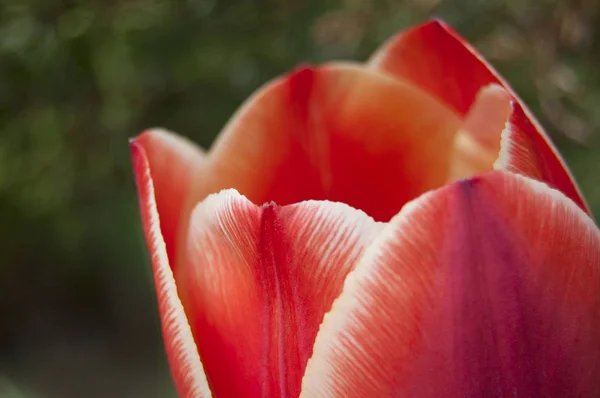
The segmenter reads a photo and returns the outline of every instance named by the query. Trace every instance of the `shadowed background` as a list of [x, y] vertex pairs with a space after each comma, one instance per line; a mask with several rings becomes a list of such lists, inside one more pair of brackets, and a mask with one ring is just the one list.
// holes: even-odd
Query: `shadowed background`
[[235, 109], [257, 86], [303, 62], [316, 63], [331, 59], [363, 60], [391, 34], [434, 15], [443, 18], [480, 49], [510, 82], [550, 132], [574, 172], [596, 216], [600, 216], [599, 152], [598, 133], [600, 125], [600, 4], [595, 0], [564, 1], [546, 0], [413, 0], [409, 1], [319, 0], [3, 0], [0, 6], [0, 298], [0, 397], [175, 397], [163, 351], [149, 261], [142, 235], [126, 139], [151, 126], [164, 126], [208, 146]]

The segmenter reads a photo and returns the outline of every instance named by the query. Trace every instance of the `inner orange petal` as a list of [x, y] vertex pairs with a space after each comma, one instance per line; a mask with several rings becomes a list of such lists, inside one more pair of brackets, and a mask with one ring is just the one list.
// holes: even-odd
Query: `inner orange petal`
[[302, 68], [264, 87], [245, 104], [222, 133], [210, 154], [214, 191], [233, 186], [255, 203], [274, 202], [283, 205], [310, 199], [340, 201], [362, 210], [378, 221], [388, 221], [408, 201], [426, 191], [444, 184], [447, 180], [453, 156], [452, 149], [455, 135], [462, 123], [457, 114], [432, 96], [413, 85], [356, 65], [346, 64], [332, 64], [314, 68]]
[[511, 98], [508, 92], [499, 85], [492, 84], [481, 89], [473, 104], [466, 115], [463, 123], [455, 137], [453, 159], [448, 178], [449, 182], [493, 169], [494, 162], [498, 159], [500, 151], [501, 135], [512, 111]]

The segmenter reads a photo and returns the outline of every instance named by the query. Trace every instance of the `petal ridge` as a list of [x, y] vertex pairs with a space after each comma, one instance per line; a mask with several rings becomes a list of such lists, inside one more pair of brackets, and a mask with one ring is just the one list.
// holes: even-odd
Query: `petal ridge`
[[340, 203], [312, 201], [285, 206], [268, 203], [258, 207], [235, 190], [231, 189], [209, 196], [194, 209], [188, 237], [188, 261], [179, 286], [195, 339], [213, 391], [217, 396], [298, 397], [304, 367], [311, 353], [318, 326], [341, 290], [344, 278], [355, 265], [367, 244], [375, 237], [381, 227], [365, 214]]

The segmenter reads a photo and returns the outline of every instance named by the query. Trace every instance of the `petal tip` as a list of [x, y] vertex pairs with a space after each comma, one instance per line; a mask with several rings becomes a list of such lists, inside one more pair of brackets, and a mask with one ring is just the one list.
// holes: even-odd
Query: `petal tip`
[[448, 25], [446, 21], [440, 16], [433, 16], [423, 25], [439, 25], [443, 26]]
[[309, 73], [313, 71], [313, 70], [317, 68], [313, 65], [307, 62], [304, 62], [297, 64], [295, 68], [294, 68], [287, 74], [292, 75], [293, 75], [301, 73]]
[[492, 82], [482, 87], [478, 95], [479, 97], [484, 92], [488, 93], [492, 93], [498, 96], [501, 96], [505, 98], [510, 100], [512, 108], [513, 106], [514, 108], [513, 102], [514, 104], [514, 99], [513, 101], [512, 97], [506, 88], [499, 84], [495, 82]]
[[140, 174], [144, 168], [148, 167], [147, 162], [146, 155], [143, 147], [138, 141], [137, 137], [128, 139], [128, 144], [130, 152], [131, 159], [133, 167], [134, 175], [136, 178], [136, 182], [139, 182]]
[[300, 64], [286, 76], [290, 86], [291, 95], [294, 101], [299, 104], [307, 102], [310, 95], [316, 73], [316, 68], [308, 64]]

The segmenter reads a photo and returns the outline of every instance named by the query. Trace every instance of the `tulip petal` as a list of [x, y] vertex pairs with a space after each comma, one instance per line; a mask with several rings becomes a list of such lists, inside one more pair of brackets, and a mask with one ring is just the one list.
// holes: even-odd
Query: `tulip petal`
[[[500, 164], [509, 169], [514, 168], [530, 172], [529, 176], [550, 184], [571, 198], [590, 214], [589, 210], [574, 179], [570, 173], [565, 163], [542, 127], [511, 87], [487, 61], [484, 57], [447, 24], [439, 20], [433, 20], [414, 28], [403, 31], [386, 42], [369, 60], [368, 65], [372, 69], [383, 72], [414, 85], [435, 96], [464, 116], [468, 112], [482, 88], [492, 83], [502, 85], [514, 99], [516, 115], [510, 120], [515, 129], [524, 132], [518, 141], [527, 140], [529, 145], [521, 145], [521, 150], [530, 152], [518, 157], [508, 157]], [[524, 158], [535, 159], [529, 168], [520, 167], [519, 162]], [[511, 133], [508, 138], [514, 138]]]
[[497, 84], [491, 84], [481, 89], [474, 103], [466, 115], [463, 123], [456, 136], [454, 144], [454, 158], [448, 181], [472, 176], [479, 173], [492, 170], [500, 152], [501, 134], [512, 111], [510, 94], [501, 86]]
[[302, 388], [302, 397], [381, 397], [385, 396], [430, 397], [566, 397], [600, 397], [600, 232], [589, 217], [561, 193], [540, 182], [508, 172], [493, 171], [471, 179], [459, 181], [427, 194], [406, 205], [366, 251], [354, 272], [348, 275], [343, 291], [325, 318], [316, 340], [313, 356], [308, 362]]
[[[202, 185], [203, 181], [201, 173], [205, 166], [205, 156], [202, 150], [194, 144], [186, 139], [161, 129], [148, 130], [131, 141], [144, 150], [155, 189], [155, 199], [158, 213], [160, 217], [160, 225], [170, 264], [173, 270], [180, 259], [175, 256], [179, 249], [178, 245], [185, 242], [185, 235], [190, 214], [194, 204], [208, 194]], [[134, 169], [135, 173], [143, 173], [147, 171]]]
[[510, 88], [501, 77], [473, 47], [448, 25], [442, 21], [436, 19], [403, 31], [392, 37], [377, 50], [368, 61], [369, 67], [410, 82], [441, 99], [454, 108], [463, 116], [469, 111], [481, 87], [495, 83]]
[[232, 189], [206, 198], [193, 212], [190, 226], [187, 267], [178, 282], [180, 290], [211, 388], [216, 396], [233, 397], [297, 397], [305, 365], [312, 352], [313, 342], [322, 318], [340, 292], [345, 277], [379, 230], [379, 225], [364, 213], [340, 203], [322, 202], [308, 202], [282, 207], [272, 204], [258, 207]]
[[571, 199], [582, 209], [591, 215], [591, 211], [578, 187], [573, 181], [569, 172], [555, 155], [552, 149], [538, 132], [518, 102], [513, 102], [511, 116], [502, 134], [500, 155], [494, 167], [499, 170], [506, 170], [524, 175], [547, 183], [552, 187], [558, 189]]
[[150, 166], [144, 147], [139, 142], [135, 141], [130, 144], [140, 202], [140, 210], [145, 236], [151, 256], [159, 310], [165, 347], [176, 389], [181, 397], [190, 398], [211, 398], [211, 394], [191, 331], [185, 313], [178, 295], [161, 229], [155, 196], [155, 191]]
[[352, 64], [330, 64], [319, 67], [303, 67], [267, 85], [250, 98], [226, 127], [211, 151], [212, 174], [215, 188], [234, 187], [255, 203], [274, 201], [282, 205], [313, 199], [339, 201], [362, 210], [379, 221], [388, 221], [409, 200], [428, 190], [443, 185], [447, 178], [454, 136], [460, 125], [458, 116], [432, 97], [414, 86]]

